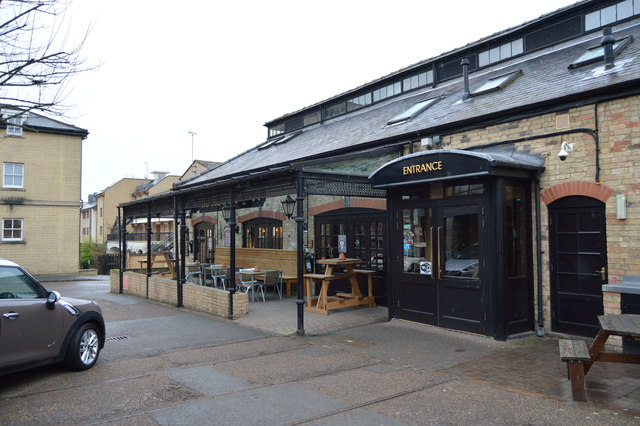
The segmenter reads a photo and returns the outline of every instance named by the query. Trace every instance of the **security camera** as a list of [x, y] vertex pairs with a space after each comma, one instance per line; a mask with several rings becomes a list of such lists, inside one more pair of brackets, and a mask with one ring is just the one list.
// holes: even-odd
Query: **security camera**
[[557, 153], [558, 158], [562, 161], [566, 160], [570, 152], [573, 152], [574, 148], [573, 149], [573, 144], [565, 142], [561, 142], [561, 148], [558, 154]]

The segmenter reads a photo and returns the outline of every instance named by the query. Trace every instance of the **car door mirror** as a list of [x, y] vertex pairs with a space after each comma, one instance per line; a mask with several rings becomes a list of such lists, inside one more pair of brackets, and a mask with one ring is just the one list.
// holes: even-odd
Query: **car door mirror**
[[56, 302], [60, 300], [61, 296], [59, 292], [55, 291], [51, 291], [48, 295], [46, 305], [48, 309], [54, 309], [55, 305]]

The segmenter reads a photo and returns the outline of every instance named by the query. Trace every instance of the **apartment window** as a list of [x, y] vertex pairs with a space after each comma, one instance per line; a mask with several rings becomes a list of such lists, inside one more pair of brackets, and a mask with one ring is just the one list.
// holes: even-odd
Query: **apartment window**
[[620, 21], [635, 15], [640, 14], [640, 0], [626, 0], [615, 4], [592, 12], [585, 15], [585, 31], [589, 31], [595, 29]]
[[346, 112], [346, 103], [343, 101], [330, 105], [325, 108], [325, 117], [327, 118], [331, 118], [335, 116], [340, 115]]
[[14, 219], [10, 218], [8, 219], [3, 219], [2, 240], [5, 241], [23, 241], [23, 219]]
[[6, 123], [6, 134], [9, 136], [23, 136], [23, 125], [26, 118], [26, 113], [19, 111], [14, 111], [5, 110], [3, 113], [3, 118]]
[[284, 124], [278, 124], [280, 125], [273, 126], [269, 128], [269, 132], [268, 136], [271, 137], [279, 135], [283, 133], [284, 133]]
[[367, 105], [371, 104], [372, 100], [371, 99], [371, 94], [370, 92], [363, 95], [347, 100], [347, 106], [346, 104], [347, 111], [352, 111], [358, 109]]
[[373, 103], [395, 95], [401, 93], [401, 82], [398, 81], [389, 85], [373, 91]]
[[434, 79], [433, 78], [433, 71], [429, 70], [404, 79], [403, 82], [403, 91], [408, 91], [417, 88], [425, 86], [429, 84], [433, 84]]
[[517, 55], [524, 53], [524, 48], [523, 39], [521, 38], [502, 45], [479, 53], [478, 56], [478, 65], [481, 67], [504, 60]]
[[20, 163], [3, 163], [3, 187], [8, 188], [24, 188], [24, 164]]
[[243, 234], [243, 247], [248, 248], [281, 249], [283, 248], [283, 230], [282, 221], [273, 219], [261, 218], [248, 221], [243, 224], [244, 231]]

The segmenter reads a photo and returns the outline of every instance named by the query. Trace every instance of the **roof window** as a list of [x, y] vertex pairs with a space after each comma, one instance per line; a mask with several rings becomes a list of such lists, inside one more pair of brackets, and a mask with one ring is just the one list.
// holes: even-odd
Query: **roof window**
[[408, 121], [412, 119], [437, 102], [442, 97], [435, 97], [420, 101], [404, 112], [398, 115], [392, 119], [388, 121], [387, 126], [403, 123]]
[[[571, 64], [570, 64], [568, 68], [573, 69], [590, 63], [597, 62], [603, 60], [604, 54], [604, 46], [595, 46], [597, 47], [590, 48]], [[622, 48], [628, 44], [631, 40], [631, 35], [622, 39], [617, 39], [613, 45], [613, 50], [614, 56], [619, 53]]]
[[265, 149], [271, 146], [285, 143], [299, 135], [303, 133], [302, 131], [298, 131], [287, 135], [285, 135], [269, 140], [262, 145], [257, 147], [260, 150]]
[[513, 72], [493, 78], [488, 81], [481, 86], [474, 90], [469, 94], [472, 96], [476, 96], [490, 92], [499, 90], [505, 87], [520, 75], [522, 74], [522, 70], [520, 70]]

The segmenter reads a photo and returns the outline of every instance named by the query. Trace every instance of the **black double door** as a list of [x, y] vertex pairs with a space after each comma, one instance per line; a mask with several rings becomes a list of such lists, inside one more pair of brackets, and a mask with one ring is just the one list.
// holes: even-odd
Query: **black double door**
[[402, 244], [395, 247], [395, 259], [394, 301], [397, 305], [392, 307], [398, 317], [445, 327], [485, 334], [487, 318], [486, 307], [487, 292], [485, 288], [486, 265], [485, 258], [485, 220], [481, 197], [465, 197], [464, 200], [443, 199], [439, 200], [414, 200], [403, 202], [395, 214], [396, 222], [394, 244]]

